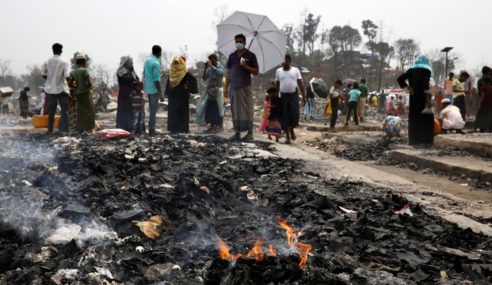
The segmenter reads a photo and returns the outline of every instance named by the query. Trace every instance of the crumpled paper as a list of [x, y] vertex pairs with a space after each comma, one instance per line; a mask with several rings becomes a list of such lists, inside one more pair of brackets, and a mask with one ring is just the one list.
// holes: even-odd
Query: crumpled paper
[[134, 221], [134, 224], [139, 227], [146, 237], [153, 239], [157, 239], [160, 235], [161, 231], [162, 231], [163, 219], [160, 215], [154, 215], [147, 220], [145, 221]]

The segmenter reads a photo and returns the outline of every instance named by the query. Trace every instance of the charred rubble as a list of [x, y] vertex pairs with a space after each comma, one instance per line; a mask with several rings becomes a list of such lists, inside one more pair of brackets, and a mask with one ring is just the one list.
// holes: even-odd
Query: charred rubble
[[[492, 239], [449, 223], [392, 193], [390, 189], [379, 188], [357, 181], [328, 179], [304, 162], [278, 157], [270, 144], [233, 144], [216, 137], [182, 136], [104, 140], [90, 135], [75, 138], [68, 137], [54, 138], [28, 136], [0, 138], [5, 147], [1, 152], [0, 181], [0, 284], [434, 284], [441, 281], [450, 284], [489, 284], [492, 280]], [[220, 258], [216, 242], [223, 241], [234, 254], [248, 252], [259, 238], [273, 245], [276, 255], [266, 253], [261, 261], [246, 256], [233, 261]], [[313, 246], [305, 266], [300, 266], [300, 256], [288, 248], [284, 229], [278, 225], [283, 218], [300, 232], [298, 240]]]
[[[435, 169], [424, 167], [413, 162], [398, 159], [389, 155], [392, 147], [398, 147], [398, 145], [406, 144], [405, 140], [398, 138], [380, 138], [369, 144], [353, 143], [327, 139], [321, 140], [315, 140], [309, 143], [309, 145], [324, 151], [332, 153], [336, 156], [351, 161], [374, 161], [379, 164], [384, 165], [388, 165], [408, 169], [419, 172], [423, 174], [432, 174], [447, 178], [451, 181], [462, 184], [466, 184], [478, 189], [492, 190], [490, 181], [476, 177], [469, 177], [464, 174], [458, 175]], [[434, 146], [417, 146], [417, 148], [428, 151], [434, 155], [457, 157], [463, 156], [474, 157], [481, 160], [492, 160], [485, 152], [481, 156], [467, 151], [450, 148], [442, 148]]]

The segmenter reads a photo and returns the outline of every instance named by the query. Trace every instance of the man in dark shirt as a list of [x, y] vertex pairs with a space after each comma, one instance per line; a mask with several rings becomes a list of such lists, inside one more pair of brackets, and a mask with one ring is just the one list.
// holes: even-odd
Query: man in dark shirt
[[30, 90], [30, 88], [29, 87], [25, 87], [20, 93], [19, 100], [20, 112], [20, 116], [24, 118], [24, 119], [28, 117], [29, 115], [29, 98], [28, 93]]
[[226, 66], [227, 71], [225, 75], [224, 96], [229, 98], [231, 105], [231, 110], [234, 129], [235, 133], [230, 140], [241, 140], [240, 131], [248, 131], [246, 136], [242, 138], [243, 142], [253, 140], [254, 101], [251, 89], [251, 75], [257, 75], [259, 72], [257, 59], [254, 53], [245, 48], [246, 42], [246, 38], [242, 33], [235, 36], [236, 51], [230, 54]]
[[359, 117], [361, 122], [364, 122], [365, 106], [367, 101], [368, 93], [368, 89], [366, 83], [366, 79], [361, 79], [360, 83], [359, 84], [359, 90], [361, 93], [358, 104], [357, 106], [358, 106], [357, 112], [358, 116]]

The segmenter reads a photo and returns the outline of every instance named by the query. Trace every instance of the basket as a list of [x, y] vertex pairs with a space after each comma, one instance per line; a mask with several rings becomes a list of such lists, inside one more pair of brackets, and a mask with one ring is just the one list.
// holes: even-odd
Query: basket
[[[48, 126], [48, 115], [34, 115], [32, 118], [32, 123], [35, 128], [47, 128]], [[58, 128], [60, 117], [59, 115], [55, 115], [54, 126], [54, 128]]]

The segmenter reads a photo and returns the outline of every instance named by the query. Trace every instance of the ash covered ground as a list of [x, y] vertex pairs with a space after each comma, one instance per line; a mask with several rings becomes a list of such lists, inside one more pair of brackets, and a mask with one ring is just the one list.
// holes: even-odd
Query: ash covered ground
[[[362, 182], [329, 179], [305, 162], [279, 157], [271, 145], [262, 143], [248, 144], [231, 143], [218, 137], [182, 136], [105, 140], [89, 135], [75, 138], [60, 138], [36, 136], [2, 137], [0, 193], [0, 284], [405, 284], [447, 282], [451, 284], [490, 284], [492, 267], [492, 239], [458, 227], [426, 212], [416, 205], [392, 193], [391, 189], [377, 188]], [[259, 237], [275, 246], [278, 255], [260, 262], [247, 258], [232, 262], [220, 260], [216, 242], [222, 239], [233, 253], [248, 252]], [[305, 233], [298, 240], [313, 245], [306, 266], [300, 268], [298, 255], [286, 246], [285, 232], [278, 224], [280, 217]], [[145, 228], [155, 215], [162, 221], [157, 227]], [[412, 212], [397, 214], [408, 203]], [[147, 236], [141, 228], [147, 229]]]
[[[490, 190], [491, 186], [490, 182], [476, 177], [469, 177], [464, 174], [458, 175], [421, 166], [416, 163], [395, 158], [390, 155], [391, 148], [406, 147], [407, 140], [399, 137], [391, 138], [387, 138], [382, 135], [369, 144], [345, 142], [334, 139], [316, 139], [308, 142], [308, 145], [314, 147], [323, 151], [332, 153], [336, 156], [351, 161], [374, 161], [381, 165], [388, 165], [420, 172], [424, 174], [432, 174], [447, 178], [451, 181], [472, 186], [477, 189]], [[485, 153], [479, 157], [476, 153], [450, 148], [441, 148], [434, 146], [418, 146], [415, 148], [434, 155], [454, 157], [475, 157], [480, 160], [486, 160], [490, 161], [492, 159]]]

